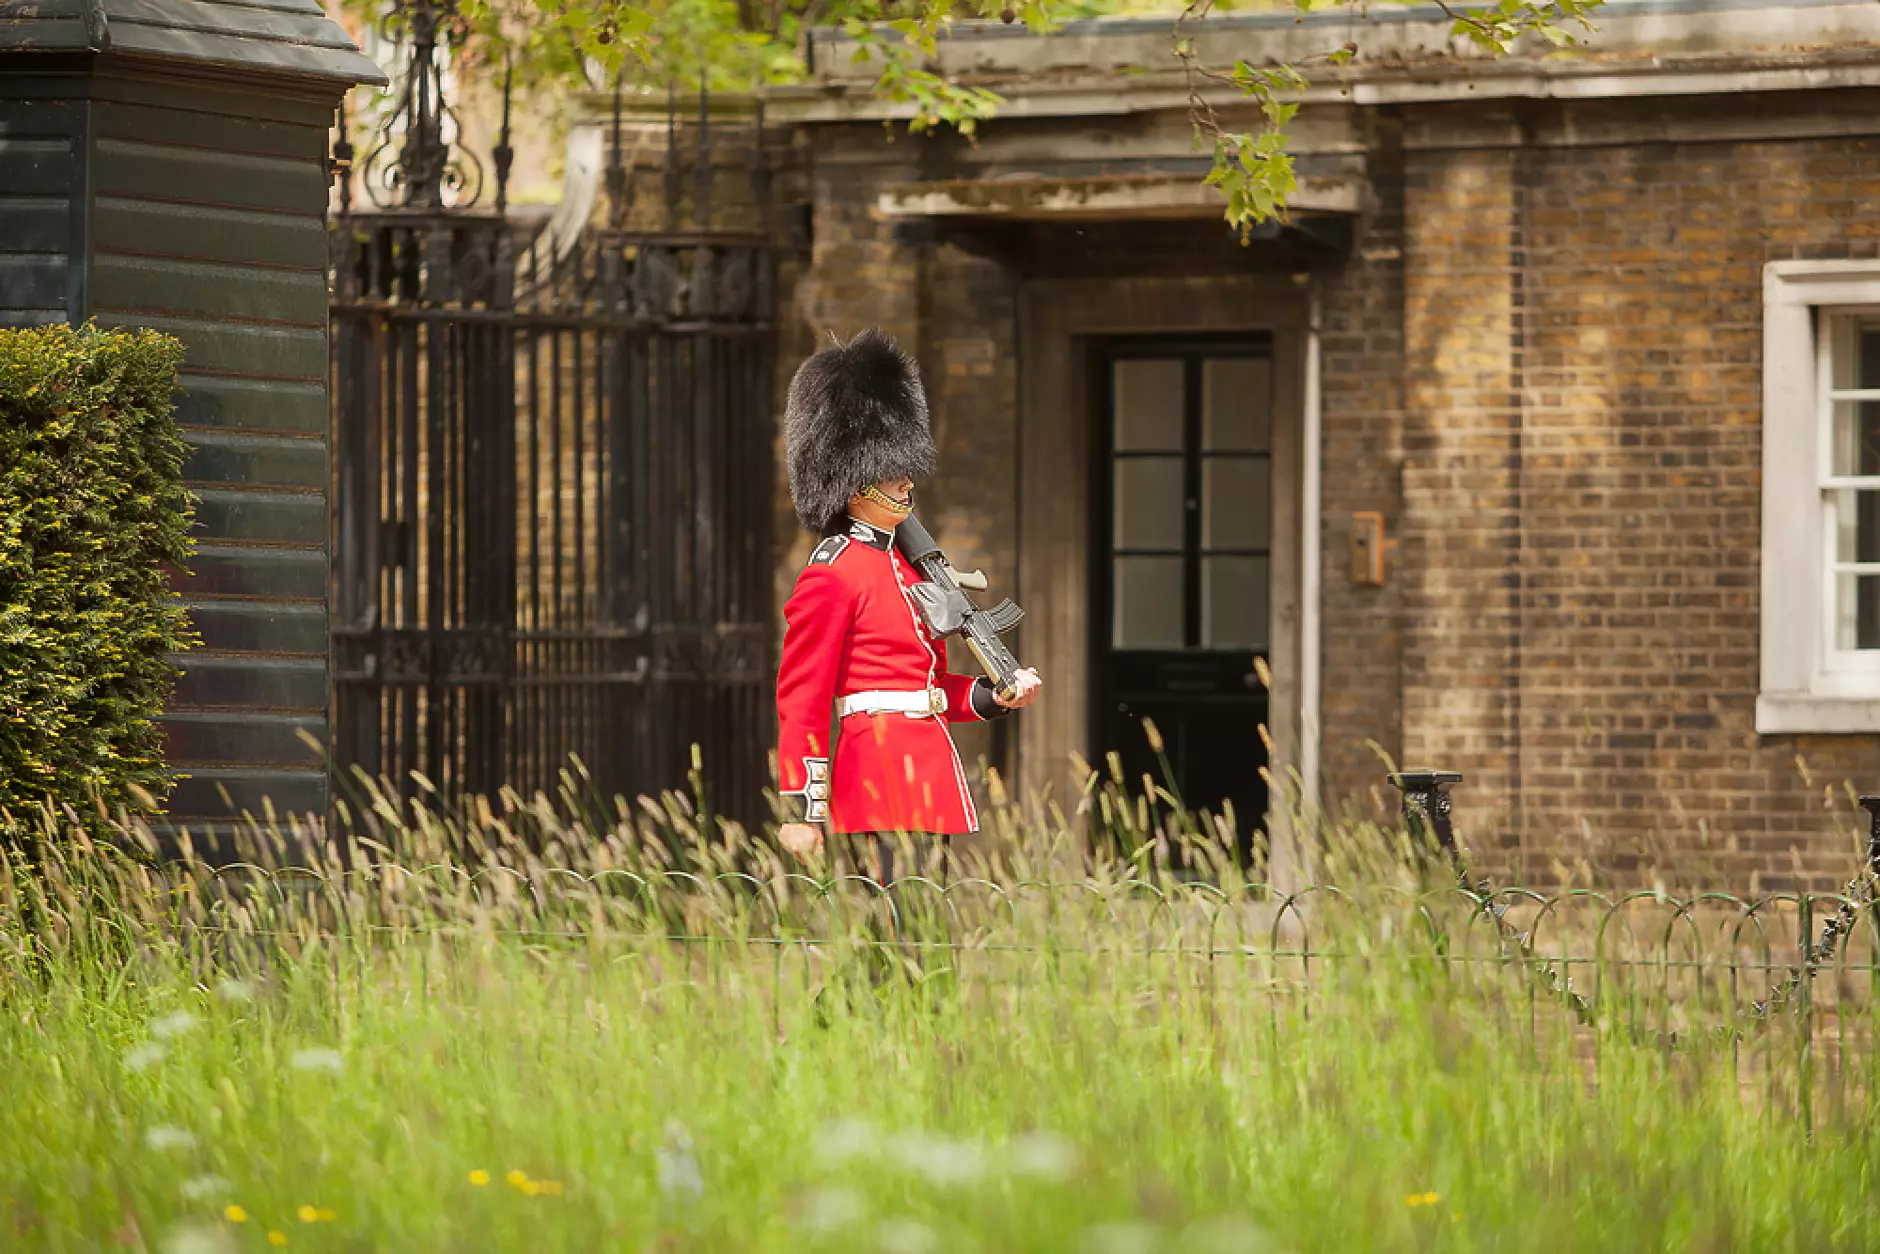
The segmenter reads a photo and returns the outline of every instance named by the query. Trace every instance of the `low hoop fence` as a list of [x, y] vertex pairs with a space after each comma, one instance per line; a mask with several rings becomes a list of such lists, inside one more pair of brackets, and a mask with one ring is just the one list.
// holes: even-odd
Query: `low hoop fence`
[[1447, 792], [1460, 775], [1409, 771], [1391, 777], [1404, 793], [1404, 830], [1426, 857], [1396, 878], [1301, 887], [1160, 879], [1114, 864], [1079, 878], [907, 877], [885, 887], [860, 874], [804, 875], [774, 857], [742, 860], [760, 869], [695, 869], [552, 864], [526, 850], [403, 862], [389, 850], [321, 866], [85, 861], [60, 875], [0, 875], [0, 964], [29, 962], [35, 950], [88, 937], [134, 952], [139, 945], [180, 945], [204, 970], [296, 960], [308, 954], [422, 953], [493, 943], [580, 953], [596, 961], [656, 960], [701, 982], [723, 969], [762, 974], [779, 991], [816, 989], [857, 950], [898, 956], [928, 971], [944, 969], [967, 987], [1017, 996], [1042, 981], [1076, 981], [1094, 996], [1264, 999], [1276, 1009], [1311, 1001], [1316, 987], [1346, 971], [1401, 972], [1437, 997], [1466, 998], [1535, 1033], [1568, 1033], [1596, 1066], [1610, 1048], [1726, 1049], [1755, 1069], [1824, 1068], [1871, 1092], [1875, 1008], [1880, 1005], [1880, 916], [1873, 887], [1880, 858], [1880, 799], [1863, 798], [1873, 823], [1867, 864], [1842, 893], [1604, 892], [1580, 887], [1550, 892], [1495, 884], [1473, 873], [1450, 828]]
[[[1295, 995], [1338, 964], [1410, 964], [1527, 1017], [1537, 1031], [1555, 1024], [1673, 1047], [1698, 1038], [1740, 1043], [1780, 1019], [1848, 1045], [1870, 1038], [1869, 1019], [1880, 998], [1880, 916], [1871, 897], [1784, 892], [1751, 899], [1714, 891], [1681, 898], [1660, 892], [1538, 891], [1516, 887], [1314, 885], [1286, 892], [1269, 885], [1154, 884], [1140, 880], [900, 879], [886, 892], [864, 876], [632, 871], [388, 863], [344, 872], [230, 864], [163, 887], [168, 931], [202, 946], [206, 961], [230, 947], [298, 952], [315, 941], [374, 945], [487, 941], [617, 952], [654, 947], [710, 964], [760, 958], [779, 974], [812, 983], [827, 954], [850, 944], [936, 955], [967, 979], [1017, 986], [1047, 970], [1087, 967], [1095, 978], [1181, 985], [1205, 994]], [[1832, 954], [1812, 940], [1826, 919], [1840, 929]]]

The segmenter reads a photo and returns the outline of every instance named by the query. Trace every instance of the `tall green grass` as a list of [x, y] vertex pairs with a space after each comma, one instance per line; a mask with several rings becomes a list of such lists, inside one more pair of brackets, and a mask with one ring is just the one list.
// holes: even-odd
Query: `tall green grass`
[[299, 859], [290, 833], [257, 826], [252, 866], [159, 865], [70, 835], [0, 877], [0, 1249], [27, 1251], [823, 1251], [941, 1252], [1871, 1250], [1880, 1229], [1868, 1000], [1851, 981], [1830, 1047], [1799, 1013], [1737, 1035], [1687, 1031], [1674, 1049], [1638, 1024], [1738, 1022], [1742, 999], [1723, 981], [1604, 972], [1610, 1019], [1587, 1029], [1547, 998], [1464, 904], [1376, 852], [1378, 833], [1346, 833], [1342, 886], [1287, 908], [1194, 848], [1181, 885], [1139, 860], [1078, 864], [1061, 830], [1021, 833], [1048, 863], [954, 866], [949, 893], [915, 885], [890, 930], [880, 901], [834, 866], [807, 876], [738, 837], [705, 843], [684, 802], [671, 799], [600, 830], [513, 803], [450, 818], [373, 802], [376, 835]]

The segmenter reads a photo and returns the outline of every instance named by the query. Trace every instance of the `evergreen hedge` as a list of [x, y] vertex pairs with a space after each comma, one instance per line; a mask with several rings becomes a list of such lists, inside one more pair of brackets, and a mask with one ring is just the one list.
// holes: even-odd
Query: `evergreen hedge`
[[0, 331], [0, 807], [19, 819], [50, 799], [90, 812], [97, 802], [139, 810], [157, 807], [168, 789], [160, 733], [155, 722], [179, 673], [169, 658], [196, 643], [179, 598], [167, 586], [166, 565], [181, 565], [192, 552], [193, 501], [180, 482], [185, 447], [172, 416], [182, 345], [157, 332], [55, 327]]

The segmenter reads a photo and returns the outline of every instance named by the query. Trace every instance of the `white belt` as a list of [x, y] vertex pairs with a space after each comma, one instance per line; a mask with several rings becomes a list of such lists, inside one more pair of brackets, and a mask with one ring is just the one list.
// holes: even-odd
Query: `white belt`
[[870, 691], [847, 694], [839, 698], [837, 704], [838, 716], [844, 718], [855, 713], [903, 713], [915, 718], [944, 715], [948, 705], [945, 692], [938, 688], [908, 691]]

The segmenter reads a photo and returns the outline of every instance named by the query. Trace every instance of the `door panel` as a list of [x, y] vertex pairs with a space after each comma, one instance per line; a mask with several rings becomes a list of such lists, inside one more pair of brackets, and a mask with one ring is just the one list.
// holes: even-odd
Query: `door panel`
[[1114, 448], [1119, 452], [1138, 453], [1155, 451], [1181, 453], [1185, 444], [1183, 389], [1184, 363], [1178, 358], [1114, 358], [1112, 375]]
[[[1266, 757], [1258, 731], [1267, 714], [1267, 695], [1254, 670], [1270, 643], [1271, 430], [1272, 376], [1270, 340], [1262, 336], [1230, 339], [1115, 341], [1098, 345], [1093, 355], [1094, 430], [1092, 572], [1092, 738], [1099, 755], [1118, 752], [1132, 790], [1140, 794], [1144, 775], [1173, 790], [1190, 809], [1233, 810], [1243, 862], [1264, 819], [1267, 792], [1258, 772]], [[1158, 757], [1143, 726], [1152, 720], [1164, 744]]]
[[1205, 649], [1255, 651], [1264, 657], [1269, 643], [1269, 558], [1263, 555], [1231, 555], [1209, 554], [1201, 558], [1203, 615], [1201, 644]]

